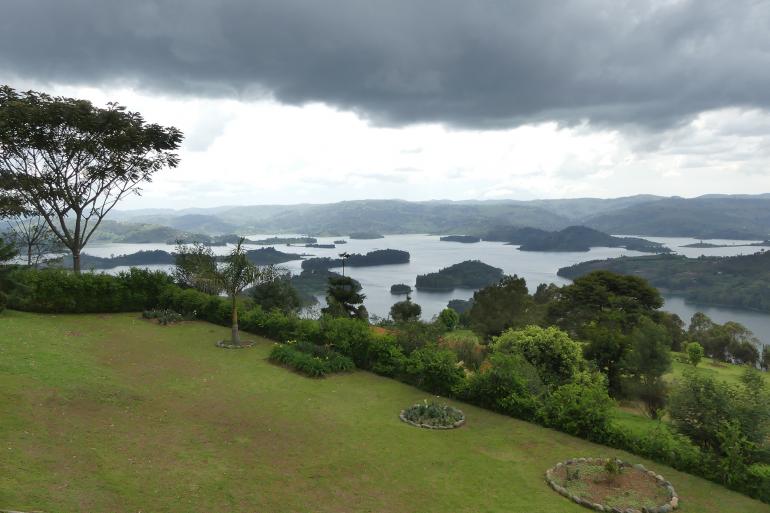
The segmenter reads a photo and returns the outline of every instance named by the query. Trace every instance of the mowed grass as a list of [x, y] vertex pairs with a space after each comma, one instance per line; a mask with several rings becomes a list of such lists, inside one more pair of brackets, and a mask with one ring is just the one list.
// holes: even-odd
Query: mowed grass
[[[694, 368], [696, 373], [702, 376], [707, 376], [733, 384], [739, 384], [741, 381], [741, 377], [746, 371], [747, 365], [739, 365], [721, 362], [708, 358], [704, 357], [701, 361], [698, 366]], [[693, 366], [688, 363], [687, 356], [682, 353], [672, 353], [672, 370], [664, 377], [669, 381], [673, 381], [681, 378], [686, 370], [692, 370]]]
[[543, 479], [545, 470], [560, 460], [581, 456], [616, 456], [643, 463], [667, 476], [681, 493], [683, 512], [770, 512], [770, 507], [701, 479], [614, 450], [464, 404], [452, 403], [466, 412], [467, 426], [451, 431], [420, 430], [398, 421], [398, 410], [428, 396], [423, 391], [362, 371], [314, 381], [266, 362], [271, 343], [264, 340], [249, 350], [216, 349], [213, 342], [228, 335], [227, 329], [196, 321], [166, 328], [141, 320], [137, 314], [59, 316], [4, 312], [0, 320], [0, 509], [57, 512], [400, 512], [586, 512], [550, 490]]

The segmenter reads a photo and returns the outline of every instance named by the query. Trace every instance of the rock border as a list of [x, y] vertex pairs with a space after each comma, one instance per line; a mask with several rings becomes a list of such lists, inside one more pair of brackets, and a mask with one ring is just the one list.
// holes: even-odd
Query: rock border
[[230, 342], [225, 340], [221, 340], [216, 342], [216, 347], [227, 349], [243, 349], [252, 347], [256, 345], [256, 341], [247, 341], [243, 342], [239, 345], [235, 345], [228, 343]]
[[643, 464], [631, 464], [618, 459], [615, 459], [621, 467], [632, 468], [647, 474], [655, 480], [660, 486], [664, 486], [667, 490], [669, 495], [669, 500], [665, 504], [649, 508], [644, 506], [641, 510], [632, 508], [622, 509], [601, 504], [593, 503], [579, 496], [572, 494], [565, 488], [558, 484], [553, 477], [553, 472], [561, 467], [578, 463], [596, 463], [605, 464], [611, 459], [607, 458], [574, 458], [565, 461], [557, 463], [555, 467], [547, 470], [545, 474], [546, 481], [551, 488], [561, 495], [578, 504], [599, 512], [614, 513], [669, 513], [678, 508], [680, 500], [672, 484], [660, 475], [651, 470], [646, 469]]
[[459, 428], [465, 424], [465, 413], [458, 409], [454, 408], [461, 414], [461, 419], [448, 426], [435, 426], [427, 424], [423, 424], [411, 421], [405, 415], [406, 410], [401, 410], [399, 415], [400, 420], [410, 425], [421, 428], [437, 430], [446, 430]]

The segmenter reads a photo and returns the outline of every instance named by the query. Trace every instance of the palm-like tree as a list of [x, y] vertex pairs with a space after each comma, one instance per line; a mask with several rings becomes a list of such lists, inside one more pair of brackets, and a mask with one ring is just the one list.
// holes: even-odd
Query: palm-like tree
[[260, 267], [251, 262], [242, 246], [245, 239], [241, 238], [231, 253], [225, 258], [223, 266], [216, 271], [216, 281], [229, 297], [232, 305], [232, 319], [231, 346], [241, 346], [238, 323], [237, 298], [246, 288], [257, 283], [274, 279], [275, 272], [272, 266]]

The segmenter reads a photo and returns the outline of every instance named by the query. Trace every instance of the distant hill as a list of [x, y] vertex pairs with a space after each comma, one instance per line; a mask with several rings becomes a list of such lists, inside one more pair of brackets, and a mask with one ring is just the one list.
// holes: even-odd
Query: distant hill
[[770, 198], [763, 196], [754, 197], [705, 197], [689, 199], [679, 198], [665, 198], [635, 205], [609, 213], [602, 213], [587, 219], [584, 224], [602, 231], [614, 234], [628, 234], [654, 236], [685, 236], [703, 239], [723, 238], [727, 239], [764, 240], [770, 236]]
[[216, 235], [227, 233], [299, 233], [313, 235], [345, 235], [356, 232], [371, 232], [381, 234], [414, 233], [483, 235], [495, 226], [530, 227], [548, 231], [557, 231], [575, 225], [584, 225], [609, 234], [660, 236], [684, 236], [700, 238], [727, 238], [764, 240], [770, 236], [770, 194], [757, 195], [712, 195], [689, 199], [642, 195], [609, 199], [583, 198], [522, 201], [506, 200], [474, 201], [452, 201], [444, 200], [417, 202], [398, 200], [360, 200], [323, 204], [228, 206], [205, 209], [198, 208], [175, 211], [164, 209], [116, 212], [110, 215], [110, 219], [166, 226], [180, 230]]
[[661, 244], [636, 237], [617, 237], [583, 226], [571, 226], [559, 231], [551, 232], [533, 228], [499, 227], [489, 232], [484, 239], [506, 242], [510, 244], [520, 245], [519, 250], [524, 251], [573, 251], [577, 252], [588, 251], [593, 247], [620, 247], [641, 252], [666, 253], [672, 251]]
[[160, 225], [140, 223], [119, 222], [108, 220], [104, 220], [95, 233], [91, 241], [125, 243], [172, 243], [177, 240], [193, 240], [206, 243], [210, 241], [210, 237], [204, 234], [191, 232]]
[[662, 255], [620, 258], [590, 261], [559, 269], [557, 275], [572, 279], [597, 270], [607, 270], [618, 273], [639, 276], [648, 280], [655, 286], [674, 294], [683, 295], [686, 299], [700, 303], [751, 309], [770, 313], [770, 250], [749, 255], [729, 257], [711, 257], [689, 258], [678, 255]]

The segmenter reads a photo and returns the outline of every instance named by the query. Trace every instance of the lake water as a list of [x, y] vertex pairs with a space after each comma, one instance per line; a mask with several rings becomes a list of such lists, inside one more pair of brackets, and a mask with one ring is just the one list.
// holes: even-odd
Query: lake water
[[[403, 283], [414, 287], [416, 275], [432, 272], [466, 260], [476, 259], [502, 269], [507, 274], [516, 274], [526, 279], [531, 292], [541, 283], [567, 284], [571, 281], [555, 275], [559, 268], [588, 260], [611, 258], [621, 256], [639, 256], [643, 253], [617, 248], [594, 248], [587, 252], [521, 252], [516, 247], [497, 242], [482, 242], [470, 244], [440, 241], [438, 236], [415, 234], [387, 236], [383, 239], [363, 240], [352, 240], [333, 249], [311, 248], [281, 245], [275, 247], [280, 251], [336, 258], [340, 252], [364, 253], [378, 249], [397, 249], [409, 251], [411, 256], [410, 263], [382, 266], [346, 268], [346, 274], [361, 282], [366, 299], [365, 304], [370, 314], [386, 318], [392, 304], [405, 297], [390, 295], [390, 285]], [[742, 323], [754, 332], [763, 343], [770, 344], [770, 315], [738, 309], [697, 305], [686, 302], [680, 297], [666, 296], [665, 309], [677, 314], [687, 322], [695, 312], [702, 311], [720, 323], [732, 320]], [[676, 252], [691, 257], [706, 256], [728, 256], [753, 253], [763, 249], [758, 247], [686, 248], [681, 246], [699, 241], [691, 238], [674, 238], [644, 237], [650, 240], [663, 243]], [[425, 292], [415, 290], [411, 296], [413, 301], [421, 305], [424, 319], [429, 319], [445, 308], [449, 299], [469, 299], [474, 291], [457, 289], [451, 292]], [[89, 244], [85, 253], [103, 257], [145, 250], [160, 249], [173, 252], [174, 246], [162, 244], [107, 244]], [[281, 265], [296, 274], [301, 271], [301, 261], [292, 261]], [[746, 241], [710, 240], [713, 244], [742, 244]], [[276, 234], [250, 234], [247, 238], [256, 239], [271, 237]], [[213, 247], [215, 254], [226, 254], [231, 247]], [[319, 237], [319, 243], [330, 243], [341, 237]], [[300, 234], [282, 234], [279, 236], [296, 236]]]

